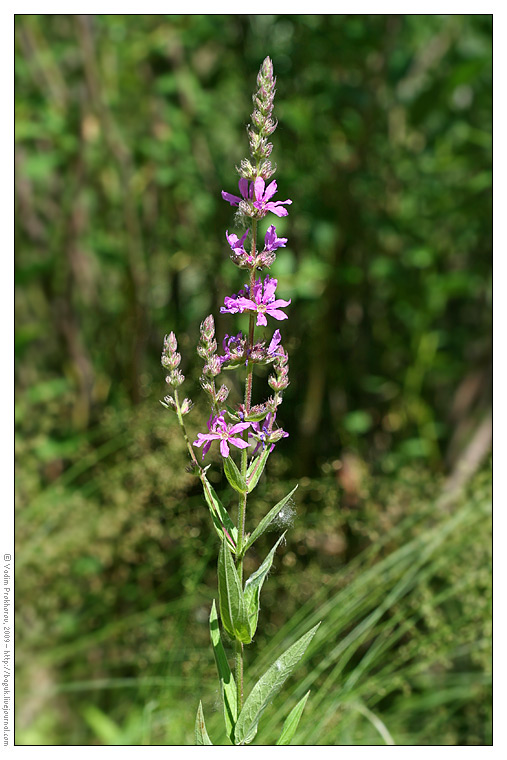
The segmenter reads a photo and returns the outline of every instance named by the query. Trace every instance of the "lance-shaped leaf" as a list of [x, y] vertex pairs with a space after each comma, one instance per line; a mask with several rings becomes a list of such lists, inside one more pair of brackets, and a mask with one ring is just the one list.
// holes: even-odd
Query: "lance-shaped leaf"
[[285, 745], [289, 745], [296, 731], [310, 692], [309, 690], [292, 710], [285, 721], [281, 734], [276, 743], [277, 746]]
[[237, 538], [237, 529], [222, 504], [215, 491], [204, 474], [200, 475], [205, 498], [209, 508], [215, 529], [221, 539], [226, 538], [234, 552], [236, 550]]
[[235, 745], [249, 744], [255, 736], [260, 718], [265, 709], [281, 688], [286, 680], [291, 674], [304, 654], [320, 623], [304, 635], [282, 655], [276, 661], [264, 674], [255, 685], [246, 700], [237, 721], [235, 731]]
[[213, 745], [208, 735], [205, 724], [201, 701], [200, 700], [198, 708], [195, 725], [195, 745]]
[[283, 509], [285, 505], [293, 495], [298, 486], [297, 484], [294, 489], [271, 509], [265, 517], [260, 522], [257, 527], [248, 538], [240, 553], [242, 557], [252, 545], [265, 531], [269, 526], [277, 517]]
[[234, 638], [243, 643], [251, 643], [251, 637], [244, 597], [242, 588], [228, 544], [224, 541], [221, 545], [218, 563], [218, 576], [219, 604], [221, 619], [225, 630]]
[[257, 626], [260, 604], [260, 594], [262, 586], [272, 565], [276, 550], [285, 536], [285, 531], [273, 547], [262, 564], [248, 579], [245, 584], [244, 593], [244, 597], [248, 615], [251, 635], [254, 636]]
[[267, 446], [261, 454], [253, 460], [247, 471], [247, 479], [246, 477], [248, 492], [250, 493], [256, 486], [263, 472], [271, 450], [271, 446]]
[[247, 493], [247, 487], [245, 479], [241, 474], [233, 459], [229, 456], [223, 460], [224, 472], [229, 483], [236, 491], [242, 494]]
[[237, 695], [236, 684], [227, 659], [221, 639], [215, 602], [213, 601], [209, 620], [210, 626], [210, 634], [217, 668], [220, 682], [220, 689], [223, 703], [226, 731], [230, 739], [234, 744], [234, 729], [237, 718]]

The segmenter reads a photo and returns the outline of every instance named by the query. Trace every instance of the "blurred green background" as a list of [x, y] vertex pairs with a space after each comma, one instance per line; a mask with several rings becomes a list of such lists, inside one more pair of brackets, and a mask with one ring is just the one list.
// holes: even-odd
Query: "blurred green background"
[[[198, 486], [185, 470], [186, 456], [172, 416], [157, 403], [167, 391], [159, 361], [164, 333], [177, 331], [187, 392], [197, 402], [200, 362], [194, 351], [201, 320], [242, 284], [241, 275], [229, 261], [224, 231], [233, 229], [233, 210], [219, 196], [238, 187], [234, 167], [247, 152], [246, 127], [259, 64], [270, 54], [278, 79], [273, 159], [278, 163], [279, 198], [293, 198], [288, 218], [277, 221], [277, 232], [290, 238], [273, 267], [281, 296], [293, 300], [281, 333], [291, 356], [291, 381], [279, 418], [290, 436], [270, 459], [267, 478], [251, 501], [251, 525], [298, 481], [295, 522], [264, 593], [260, 631], [248, 654], [252, 678], [316, 620], [324, 620], [303, 666], [261, 722], [258, 743], [273, 744], [283, 717], [309, 687], [313, 691], [295, 742], [307, 744], [491, 744], [490, 667], [491, 216], [492, 16], [200, 15], [45, 15], [16, 15], [16, 513], [17, 744], [192, 744], [195, 709], [201, 696], [213, 742], [224, 744], [207, 619], [216, 584], [216, 544]], [[191, 434], [203, 429], [208, 412], [200, 401], [188, 419]], [[218, 337], [235, 329], [234, 317], [217, 318]], [[250, 558], [252, 570], [275, 539], [271, 535]], [[233, 501], [216, 466], [215, 487]], [[265, 386], [257, 379], [254, 388], [261, 400]]]

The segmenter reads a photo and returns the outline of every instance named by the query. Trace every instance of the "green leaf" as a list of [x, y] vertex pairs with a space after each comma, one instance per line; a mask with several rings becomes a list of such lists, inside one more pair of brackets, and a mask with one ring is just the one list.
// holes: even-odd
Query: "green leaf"
[[243, 593], [232, 555], [227, 542], [222, 542], [219, 554], [218, 567], [218, 580], [220, 613], [224, 629], [234, 638], [243, 643], [251, 643], [251, 636]]
[[263, 472], [271, 450], [271, 446], [267, 446], [263, 452], [257, 457], [253, 461], [250, 465], [247, 471], [247, 488], [249, 493], [255, 488]]
[[241, 551], [241, 556], [244, 556], [245, 553], [260, 536], [268, 528], [272, 521], [276, 518], [287, 502], [291, 498], [298, 486], [297, 484], [294, 489], [271, 509], [269, 513], [261, 520], [257, 527], [252, 533], [247, 540]]
[[221, 366], [221, 370], [233, 370], [245, 364], [245, 360], [244, 359], [241, 359], [237, 360], [232, 360], [228, 362], [226, 362]]
[[210, 626], [210, 635], [220, 682], [220, 687], [223, 705], [226, 731], [230, 739], [234, 744], [234, 730], [237, 718], [237, 693], [235, 680], [230, 668], [221, 639], [215, 602], [213, 601], [209, 620]]
[[264, 674], [255, 685], [246, 700], [237, 721], [235, 732], [235, 744], [242, 745], [250, 743], [256, 735], [259, 720], [266, 707], [279, 691], [304, 654], [320, 623], [319, 623], [304, 635], [282, 655], [276, 661]]
[[277, 746], [285, 745], [289, 745], [296, 731], [310, 692], [309, 690], [297, 704], [289, 714], [285, 722], [280, 736], [276, 743]]
[[276, 550], [285, 536], [285, 531], [273, 547], [262, 564], [248, 579], [245, 584], [244, 592], [244, 596], [249, 622], [252, 637], [256, 631], [260, 606], [260, 594], [262, 586], [272, 565]]
[[209, 508], [215, 529], [221, 540], [225, 536], [234, 552], [236, 550], [237, 536], [237, 529], [230, 518], [226, 510], [223, 506], [216, 493], [204, 474], [201, 474], [200, 478], [203, 486], [204, 495]]
[[252, 411], [244, 416], [245, 421], [260, 421], [266, 418], [270, 411], [266, 408], [263, 409], [255, 411]]
[[200, 700], [196, 717], [195, 728], [195, 745], [213, 745], [208, 735], [205, 724], [201, 701]]
[[229, 456], [223, 460], [224, 470], [225, 474], [230, 485], [238, 492], [242, 494], [247, 493], [247, 486], [244, 478], [241, 474], [232, 458]]

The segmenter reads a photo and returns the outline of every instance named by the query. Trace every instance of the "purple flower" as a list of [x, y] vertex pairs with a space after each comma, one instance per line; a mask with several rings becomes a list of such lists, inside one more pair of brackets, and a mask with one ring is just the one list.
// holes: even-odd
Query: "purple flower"
[[224, 419], [224, 412], [222, 411], [218, 416], [210, 416], [208, 423], [209, 434], [204, 434], [198, 433], [197, 440], [192, 443], [197, 447], [203, 446], [203, 459], [210, 449], [212, 441], [216, 440], [220, 440], [220, 454], [226, 459], [229, 455], [229, 443], [240, 449], [248, 448], [249, 443], [240, 438], [235, 436], [250, 427], [251, 422], [241, 422], [234, 425], [227, 424]]
[[240, 239], [233, 232], [230, 236], [227, 230], [226, 237], [231, 249], [231, 258], [235, 264], [243, 268], [250, 268], [255, 262], [254, 257], [244, 249], [244, 243], [249, 231], [248, 229]]
[[257, 446], [253, 452], [253, 456], [256, 455], [260, 448], [265, 449], [267, 445], [270, 445], [272, 451], [276, 442], [278, 442], [281, 438], [285, 438], [290, 435], [281, 428], [272, 429], [276, 418], [276, 413], [270, 412], [262, 422], [252, 422], [251, 425], [252, 431], [249, 431], [249, 437], [255, 438], [253, 439], [257, 441]]
[[277, 184], [275, 179], [265, 189], [265, 182], [262, 177], [258, 177], [254, 183], [254, 194], [255, 196], [254, 207], [261, 211], [265, 212], [270, 211], [279, 217], [288, 215], [288, 211], [282, 206], [292, 204], [292, 200], [279, 201], [273, 202], [270, 200], [277, 190]]
[[238, 183], [241, 197], [222, 191], [222, 197], [233, 206], [238, 206], [243, 200], [249, 202], [258, 213], [258, 216], [263, 217], [270, 211], [279, 217], [288, 215], [288, 211], [282, 206], [292, 204], [292, 200], [278, 201], [274, 202], [270, 200], [277, 191], [277, 184], [275, 179], [266, 187], [265, 180], [261, 177], [257, 177], [254, 182], [250, 183], [245, 178], [241, 178]]
[[267, 326], [266, 314], [278, 320], [288, 319], [287, 315], [279, 308], [288, 306], [292, 300], [275, 299], [275, 292], [277, 284], [277, 280], [266, 276], [263, 284], [260, 278], [255, 281], [253, 288], [253, 293], [250, 293], [250, 288], [245, 285], [244, 289], [240, 291], [237, 296], [224, 298], [224, 307], [221, 307], [221, 313], [242, 313], [244, 312], [257, 313], [257, 326]]
[[271, 224], [265, 235], [265, 251], [270, 252], [274, 251], [280, 247], [285, 247], [288, 241], [286, 238], [277, 238], [275, 226]]
[[226, 237], [228, 242], [230, 246], [233, 251], [237, 251], [239, 253], [246, 253], [244, 249], [244, 242], [248, 234], [249, 230], [247, 229], [243, 236], [239, 239], [236, 234], [232, 233], [230, 236], [227, 230]]
[[224, 355], [219, 357], [221, 364], [230, 361], [241, 361], [244, 357], [246, 340], [240, 331], [236, 336], [230, 336], [226, 334], [223, 340], [223, 345]]

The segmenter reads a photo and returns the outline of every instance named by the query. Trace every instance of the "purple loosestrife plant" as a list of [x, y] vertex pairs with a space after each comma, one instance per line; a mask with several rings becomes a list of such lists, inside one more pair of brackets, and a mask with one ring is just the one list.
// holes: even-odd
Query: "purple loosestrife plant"
[[[240, 269], [248, 271], [248, 281], [237, 294], [225, 297], [221, 314], [249, 314], [248, 334], [225, 335], [222, 346], [223, 354], [218, 354], [213, 315], [202, 322], [197, 352], [204, 363], [200, 383], [210, 402], [211, 412], [205, 433], [199, 433], [193, 442], [188, 438], [183, 417], [193, 408], [188, 397], [181, 402], [177, 390], [185, 379], [178, 367], [181, 359], [173, 332], [165, 338], [161, 364], [169, 371], [166, 380], [173, 392], [161, 403], [177, 415], [194, 470], [202, 484], [204, 495], [219, 542], [218, 573], [218, 608], [213, 601], [210, 617], [210, 635], [217, 668], [227, 737], [236, 746], [253, 742], [263, 712], [302, 658], [318, 626], [311, 629], [277, 659], [245, 696], [243, 655], [245, 646], [251, 644], [257, 628], [262, 586], [271, 568], [276, 550], [286, 533], [281, 535], [265, 559], [248, 579], [243, 579], [243, 563], [246, 552], [268, 527], [277, 525], [297, 486], [267, 513], [250, 533], [246, 532], [247, 498], [258, 484], [270, 454], [278, 443], [289, 435], [277, 423], [277, 414], [288, 384], [289, 365], [280, 330], [275, 329], [270, 341], [255, 338], [256, 327], [266, 327], [289, 318], [285, 310], [292, 302], [276, 295], [277, 280], [267, 274], [262, 278], [258, 273], [270, 268], [276, 259], [276, 251], [287, 244], [287, 239], [277, 236], [275, 224], [270, 224], [265, 234], [263, 248], [258, 243], [258, 222], [269, 214], [279, 217], [287, 216], [292, 200], [276, 201], [277, 181], [270, 179], [276, 171], [270, 160], [272, 145], [268, 139], [277, 126], [272, 117], [276, 82], [270, 57], [264, 60], [258, 75], [251, 124], [248, 129], [251, 156], [242, 160], [239, 167], [239, 196], [222, 191], [222, 198], [237, 208], [236, 221], [240, 227], [249, 227], [243, 235], [225, 232], [232, 262]], [[235, 524], [207, 478], [208, 467], [201, 464], [213, 445], [218, 446], [227, 480], [238, 496], [237, 520]], [[226, 371], [244, 372], [244, 399], [235, 409], [225, 405], [230, 389], [224, 384], [217, 388], [217, 376]], [[273, 393], [260, 404], [251, 404], [255, 364], [272, 366], [267, 382]], [[307, 700], [307, 693], [288, 715], [277, 744], [290, 744]], [[196, 745], [212, 744], [206, 730], [202, 706], [199, 702], [195, 727]], [[222, 638], [218, 611], [222, 628], [234, 644], [235, 666], [232, 673]]]

